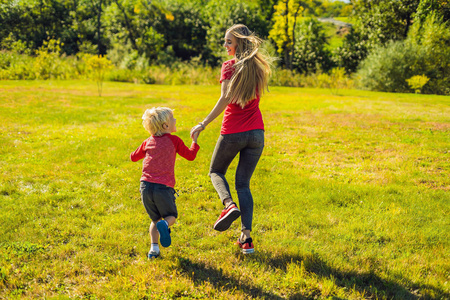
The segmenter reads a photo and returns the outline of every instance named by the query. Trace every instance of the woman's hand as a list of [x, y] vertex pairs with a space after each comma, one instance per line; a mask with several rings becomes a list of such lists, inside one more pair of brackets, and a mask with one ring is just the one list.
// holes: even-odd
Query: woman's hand
[[192, 138], [193, 142], [198, 144], [198, 137], [200, 133], [201, 132], [195, 132], [194, 134], [193, 132]]
[[195, 126], [191, 129], [190, 134], [191, 139], [194, 139], [194, 135], [197, 134], [197, 137], [200, 133], [200, 132], [204, 130], [204, 126], [203, 126], [199, 124]]
[[223, 80], [221, 86], [221, 95], [217, 102], [215, 106], [206, 118], [201, 122], [199, 124], [195, 126], [191, 129], [190, 134], [191, 138], [193, 138], [194, 134], [198, 132], [198, 134], [206, 128], [206, 126], [222, 113], [225, 109], [229, 102], [225, 95], [226, 95], [228, 87], [229, 81], [230, 80]]

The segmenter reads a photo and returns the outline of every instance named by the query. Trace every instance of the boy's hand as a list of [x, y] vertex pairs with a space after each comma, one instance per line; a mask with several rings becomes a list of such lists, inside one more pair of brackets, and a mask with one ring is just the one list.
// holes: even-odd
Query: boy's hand
[[197, 132], [195, 132], [191, 135], [193, 142], [197, 143], [197, 140], [200, 133], [198, 130]]

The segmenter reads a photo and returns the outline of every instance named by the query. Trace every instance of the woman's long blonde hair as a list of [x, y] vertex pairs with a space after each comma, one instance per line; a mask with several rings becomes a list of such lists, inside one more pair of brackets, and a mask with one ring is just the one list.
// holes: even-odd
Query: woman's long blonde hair
[[235, 24], [226, 31], [232, 34], [236, 39], [237, 44], [235, 52], [235, 64], [232, 66], [235, 70], [230, 81], [226, 95], [230, 102], [240, 105], [242, 108], [250, 101], [263, 94], [264, 90], [268, 88], [268, 83], [271, 72], [271, 58], [258, 52], [263, 40], [259, 38], [244, 25], [240, 24]]

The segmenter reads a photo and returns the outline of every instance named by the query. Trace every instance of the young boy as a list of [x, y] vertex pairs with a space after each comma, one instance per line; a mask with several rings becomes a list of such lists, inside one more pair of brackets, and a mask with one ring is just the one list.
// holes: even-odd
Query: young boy
[[130, 157], [133, 162], [143, 159], [143, 169], [140, 181], [140, 191], [143, 204], [152, 221], [149, 230], [151, 238], [151, 248], [148, 254], [148, 258], [151, 259], [159, 257], [160, 253], [158, 242], [158, 236], [163, 247], [168, 247], [171, 243], [170, 231], [169, 227], [174, 224], [178, 215], [175, 200], [175, 192], [174, 188], [175, 184], [174, 167], [177, 153], [183, 157], [190, 161], [194, 160], [200, 147], [197, 143], [198, 134], [192, 137], [193, 141], [189, 149], [178, 136], [170, 134], [176, 131], [176, 120], [173, 116], [173, 112], [170, 108], [162, 107], [156, 107], [146, 110], [142, 118], [144, 128], [152, 135], [142, 143], [140, 147], [133, 152]]

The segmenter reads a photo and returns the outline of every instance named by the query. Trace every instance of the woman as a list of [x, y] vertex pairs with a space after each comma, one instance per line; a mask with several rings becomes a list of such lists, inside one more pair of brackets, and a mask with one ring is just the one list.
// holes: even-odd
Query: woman
[[[254, 247], [250, 233], [252, 229], [253, 207], [253, 198], [249, 187], [251, 178], [264, 148], [264, 125], [261, 112], [259, 108], [260, 97], [268, 85], [270, 70], [269, 58], [258, 52], [262, 40], [257, 37], [244, 25], [239, 24], [233, 26], [226, 31], [224, 46], [228, 54], [234, 58], [223, 63], [221, 73], [221, 95], [215, 106], [206, 118], [191, 129], [191, 136], [204, 130], [208, 124], [221, 114], [225, 109], [221, 130], [221, 134], [217, 142], [211, 161], [209, 176], [225, 208], [214, 225], [214, 229], [221, 231], [227, 230], [236, 219], [241, 215], [242, 231], [237, 243], [245, 254], [254, 252]], [[239, 201], [240, 211], [232, 198], [229, 186], [225, 177], [227, 169], [238, 153], [239, 161], [236, 172], [235, 185]]]

